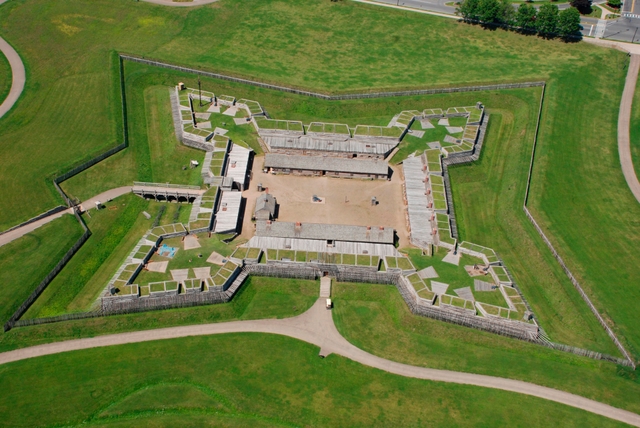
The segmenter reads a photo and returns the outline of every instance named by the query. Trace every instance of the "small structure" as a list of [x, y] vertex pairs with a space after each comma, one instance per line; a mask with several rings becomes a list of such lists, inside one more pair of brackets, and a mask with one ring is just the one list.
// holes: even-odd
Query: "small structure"
[[192, 160], [191, 159], [190, 164], [191, 169], [193, 169], [199, 166], [199, 162], [196, 160]]
[[241, 192], [233, 191], [223, 191], [220, 201], [220, 205], [215, 215], [215, 220], [213, 230], [214, 233], [233, 233], [237, 232], [238, 228], [242, 203], [242, 197]]
[[233, 188], [243, 191], [245, 191], [248, 180], [248, 176], [250, 171], [249, 166], [252, 151], [236, 144], [234, 144], [231, 149], [228, 155], [227, 164], [225, 170], [225, 176], [233, 178]]
[[271, 194], [267, 193], [258, 196], [256, 201], [256, 205], [255, 209], [254, 216], [256, 220], [272, 220], [275, 218], [276, 200]]

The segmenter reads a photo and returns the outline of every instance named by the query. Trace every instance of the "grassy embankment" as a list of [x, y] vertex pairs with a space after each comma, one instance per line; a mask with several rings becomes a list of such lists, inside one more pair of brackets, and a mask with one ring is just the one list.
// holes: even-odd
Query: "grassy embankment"
[[574, 355], [550, 350], [540, 346], [434, 320], [412, 315], [394, 286], [338, 283], [332, 287], [332, 297], [335, 303], [333, 318], [340, 333], [352, 343], [362, 349], [389, 359], [413, 365], [484, 374], [517, 379], [567, 391], [640, 414], [640, 402], [636, 399], [640, 391], [640, 381], [632, 371], [604, 362], [578, 357]]
[[[538, 398], [464, 385], [445, 384], [401, 377], [360, 365], [342, 357], [331, 355], [323, 359], [317, 357], [318, 347], [278, 335], [230, 334], [220, 336], [195, 337], [110, 347], [55, 355], [0, 366], [0, 415], [6, 425], [51, 426], [55, 425], [112, 426], [202, 426], [206, 425], [225, 426], [453, 426], [547, 426], [550, 419], [564, 426], [617, 427], [621, 424], [593, 414]], [[33, 394], [33, 384], [38, 384], [38, 394]]]
[[70, 215], [63, 215], [62, 217], [37, 229], [17, 240], [0, 247], [0, 281], [3, 285], [0, 289], [0, 323], [6, 322], [9, 318], [51, 270], [68, 250], [82, 234], [82, 229], [74, 217]]

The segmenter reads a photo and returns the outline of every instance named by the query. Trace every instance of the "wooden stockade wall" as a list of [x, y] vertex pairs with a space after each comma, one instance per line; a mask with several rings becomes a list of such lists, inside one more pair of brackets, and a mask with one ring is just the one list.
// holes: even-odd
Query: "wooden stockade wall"
[[127, 54], [119, 54], [122, 59], [191, 74], [196, 74], [213, 78], [230, 81], [273, 90], [327, 100], [344, 100], [374, 98], [405, 96], [426, 95], [448, 93], [481, 91], [538, 87], [545, 86], [545, 81], [506, 84], [484, 85], [448, 88], [423, 89], [404, 91], [361, 93], [336, 95], [330, 95], [270, 84], [253, 80], [239, 78], [222, 74], [167, 63], [151, 59], [147, 59]]
[[35, 222], [41, 219], [68, 209], [67, 206], [60, 205], [39, 215], [32, 218], [24, 222], [14, 226], [4, 231], [0, 232], [0, 235], [2, 235], [30, 224]]
[[[79, 215], [75, 202], [70, 199], [62, 189], [59, 184], [118, 152], [129, 146], [126, 99], [124, 75], [124, 68], [123, 59], [119, 56], [119, 74], [121, 101], [123, 124], [123, 142], [116, 146], [60, 175], [53, 178], [53, 182], [54, 186], [67, 205], [74, 208], [74, 214], [84, 231], [83, 235], [79, 239], [69, 250], [56, 265], [53, 269], [41, 282], [26, 300], [21, 305], [4, 326], [5, 332], [18, 325], [19, 320], [49, 284], [75, 254], [91, 235], [90, 231]], [[59, 210], [59, 207], [49, 211]], [[23, 321], [19, 325], [26, 325]], [[32, 219], [28, 223], [36, 220]]]
[[91, 233], [78, 213], [77, 209], [74, 209], [74, 214], [84, 230], [84, 232], [78, 240], [65, 254], [62, 258], [39, 284], [36, 288], [21, 305], [4, 325], [4, 331], [6, 332], [15, 326], [17, 321], [22, 317], [40, 295], [63, 268], [88, 239]]
[[542, 85], [542, 92], [531, 154], [530, 164], [526, 186], [523, 205], [523, 209], [527, 218], [532, 224], [555, 258], [580, 295], [596, 318], [626, 360], [626, 365], [636, 368], [636, 365], [630, 354], [622, 344], [615, 334], [605, 321], [572, 273], [566, 265], [561, 257], [527, 208], [528, 199], [531, 185], [535, 155], [540, 126], [543, 105], [546, 86]]

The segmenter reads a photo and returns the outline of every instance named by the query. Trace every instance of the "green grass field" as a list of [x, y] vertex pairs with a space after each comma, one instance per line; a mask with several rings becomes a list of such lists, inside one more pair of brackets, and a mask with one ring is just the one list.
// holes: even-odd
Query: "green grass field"
[[0, 52], [0, 105], [4, 100], [8, 94], [12, 83], [12, 77], [11, 68], [9, 63], [6, 57]]
[[14, 329], [0, 336], [0, 352], [27, 346], [61, 340], [99, 335], [107, 333], [123, 332], [182, 325], [249, 319], [280, 318], [295, 316], [307, 310], [317, 299], [319, 283], [314, 281], [260, 277], [249, 277], [230, 303], [187, 308], [145, 312], [137, 314], [122, 315], [43, 325]]
[[[50, 426], [54, 425], [115, 426], [349, 426], [547, 426], [550, 419], [563, 426], [588, 426], [615, 427], [623, 425], [593, 414], [537, 398], [465, 385], [445, 384], [401, 377], [363, 366], [336, 355], [318, 359], [318, 347], [281, 336], [253, 334], [230, 334], [220, 336], [196, 337], [111, 347], [48, 356], [4, 365], [0, 370], [0, 383], [5, 386], [0, 393], [0, 415], [5, 425]], [[38, 383], [38, 394], [34, 394], [31, 386]]]
[[0, 281], [3, 285], [0, 289], [0, 319], [2, 323], [6, 322], [9, 318], [37, 286], [44, 277], [48, 274], [67, 251], [82, 234], [82, 229], [73, 215], [63, 215], [62, 217], [35, 230], [19, 239], [0, 247]]
[[445, 323], [411, 314], [402, 298], [393, 286], [365, 284], [333, 283], [332, 298], [335, 303], [333, 317], [339, 331], [347, 340], [360, 348], [385, 358], [412, 365], [485, 374], [522, 380], [568, 391], [638, 413], [640, 409], [640, 404], [636, 398], [640, 392], [640, 382], [635, 373], [608, 363], [593, 360], [476, 330]]

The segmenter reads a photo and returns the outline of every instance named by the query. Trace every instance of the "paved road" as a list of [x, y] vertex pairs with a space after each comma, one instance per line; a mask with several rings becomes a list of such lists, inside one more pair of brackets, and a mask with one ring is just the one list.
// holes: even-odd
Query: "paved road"
[[0, 364], [41, 356], [84, 349], [182, 337], [241, 332], [253, 332], [285, 335], [313, 344], [320, 347], [320, 355], [324, 356], [335, 353], [362, 364], [402, 376], [428, 380], [464, 384], [509, 391], [542, 398], [577, 408], [640, 427], [640, 415], [565, 392], [521, 381], [475, 374], [425, 368], [401, 364], [372, 355], [354, 346], [341, 336], [334, 325], [331, 312], [325, 309], [324, 299], [319, 299], [308, 311], [297, 317], [278, 320], [271, 319], [267, 320], [240, 321], [168, 328], [117, 334], [59, 342], [20, 349], [0, 354]]
[[625, 179], [631, 191], [639, 203], [640, 201], [640, 183], [636, 174], [632, 160], [630, 145], [630, 120], [633, 101], [640, 65], [640, 55], [632, 54], [620, 106], [618, 122], [618, 146], [620, 161]]
[[[0, 105], [0, 118], [4, 116], [12, 108], [19, 98], [24, 88], [26, 80], [26, 77], [24, 65], [20, 57], [13, 47], [2, 38], [0, 36], [0, 50], [8, 60], [11, 68], [12, 78], [12, 84], [9, 93], [4, 101]], [[0, 5], [4, 2], [0, 1]]]
[[[68, 209], [43, 218], [37, 221], [11, 231], [4, 234], [0, 235], [0, 247], [7, 244], [44, 225], [66, 214], [74, 214], [71, 208]], [[95, 208], [95, 202], [100, 201], [105, 202], [130, 192], [132, 188], [130, 185], [109, 190], [98, 195], [88, 200], [83, 202], [82, 207], [85, 210]]]

